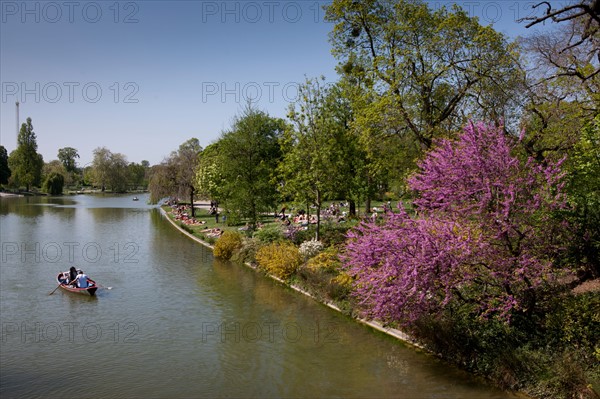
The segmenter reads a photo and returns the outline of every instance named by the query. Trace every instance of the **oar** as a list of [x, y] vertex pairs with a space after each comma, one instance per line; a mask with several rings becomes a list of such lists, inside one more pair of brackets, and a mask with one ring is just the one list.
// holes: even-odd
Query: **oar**
[[60, 284], [50, 293], [48, 294], [51, 295], [62, 285]]
[[105, 287], [98, 284], [94, 281], [92, 280], [95, 286], [100, 289], [101, 288], [109, 290], [110, 290], [114, 287]]

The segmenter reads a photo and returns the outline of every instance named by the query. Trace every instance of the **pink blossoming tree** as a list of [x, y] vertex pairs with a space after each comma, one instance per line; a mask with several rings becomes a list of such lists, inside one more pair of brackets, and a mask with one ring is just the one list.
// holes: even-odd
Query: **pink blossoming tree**
[[558, 274], [553, 262], [568, 233], [567, 227], [553, 217], [553, 212], [565, 207], [560, 163], [540, 165], [531, 160], [524, 162], [512, 154], [514, 145], [499, 127], [479, 123], [468, 125], [456, 141], [441, 140], [419, 165], [419, 171], [407, 181], [416, 196], [414, 207], [417, 216], [412, 217], [403, 209], [386, 217], [382, 223], [364, 223], [350, 232], [343, 257], [346, 269], [355, 279], [354, 292], [370, 317], [398, 321], [408, 326], [424, 314], [438, 312], [454, 300], [475, 303], [480, 316], [508, 319], [516, 312], [529, 313], [535, 308], [539, 286], [552, 282]]

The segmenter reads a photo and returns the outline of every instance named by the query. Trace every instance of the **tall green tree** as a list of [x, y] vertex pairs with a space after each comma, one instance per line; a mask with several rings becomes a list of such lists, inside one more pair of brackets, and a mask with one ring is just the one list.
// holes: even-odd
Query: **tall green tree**
[[419, 143], [410, 135], [402, 134], [394, 126], [391, 121], [382, 116], [382, 112], [377, 104], [380, 100], [380, 96], [370, 88], [372, 82], [367, 77], [359, 75], [354, 76], [350, 75], [343, 75], [338, 84], [341, 90], [339, 98], [343, 98], [350, 108], [352, 116], [350, 123], [352, 134], [358, 142], [358, 149], [354, 158], [355, 163], [359, 161], [354, 176], [355, 194], [365, 200], [366, 213], [370, 212], [372, 198], [382, 197], [385, 192], [392, 192], [399, 197], [405, 193], [405, 179], [408, 174], [415, 169], [415, 161], [420, 153]]
[[142, 161], [142, 163], [138, 163], [132, 162], [128, 164], [129, 173], [131, 180], [131, 185], [136, 188], [141, 187], [145, 187], [148, 185], [147, 176], [149, 168], [149, 164], [148, 161]]
[[43, 159], [42, 155], [37, 153], [38, 146], [36, 136], [33, 130], [32, 119], [28, 117], [26, 123], [22, 124], [17, 140], [17, 148], [11, 152], [8, 162], [10, 170], [12, 171], [12, 179], [16, 185], [25, 185], [28, 192], [31, 186], [40, 186], [43, 163]]
[[598, 115], [582, 129], [581, 137], [574, 147], [570, 157], [567, 161], [568, 172], [568, 190], [571, 200], [572, 208], [569, 216], [577, 230], [578, 239], [571, 243], [571, 256], [582, 268], [585, 272], [583, 279], [600, 277], [600, 115]]
[[[170, 196], [174, 196], [180, 198], [189, 198], [190, 204], [193, 204], [195, 195], [196, 170], [199, 158], [202, 148], [197, 138], [191, 138], [180, 145], [177, 151], [174, 151], [158, 165], [154, 166], [150, 173], [149, 186], [149, 190], [151, 194], [151, 201], [155, 203], [164, 198]], [[195, 217], [195, 211], [192, 205], [192, 217]]]
[[172, 161], [174, 165], [176, 187], [180, 196], [188, 196], [190, 200], [192, 217], [195, 217], [195, 210], [193, 206], [195, 191], [195, 177], [199, 156], [202, 150], [198, 138], [191, 138], [180, 145], [177, 152], [172, 157]]
[[196, 169], [196, 176], [195, 185], [198, 195], [218, 202], [224, 199], [224, 196], [221, 188], [224, 186], [223, 181], [219, 168], [219, 141], [217, 141], [204, 148], [200, 155], [198, 165]]
[[62, 195], [65, 181], [64, 175], [58, 172], [54, 171], [48, 174], [45, 179], [42, 187], [44, 191], [51, 195]]
[[527, 72], [527, 84], [524, 91], [526, 95], [522, 123], [525, 133], [522, 140], [522, 146], [529, 155], [534, 157], [539, 161], [543, 161], [548, 157], [559, 158], [572, 151], [579, 139], [584, 127], [600, 112], [600, 74], [592, 72], [600, 69], [600, 32], [595, 33], [596, 37], [574, 45], [573, 40], [585, 30], [586, 17], [580, 16], [548, 31], [535, 33], [520, 40], [523, 54], [523, 67]]
[[290, 106], [289, 117], [293, 125], [284, 132], [281, 142], [283, 157], [277, 168], [280, 179], [280, 193], [295, 198], [298, 202], [316, 206], [317, 224], [316, 238], [319, 240], [322, 202], [340, 194], [352, 198], [354, 177], [357, 171], [357, 144], [349, 129], [350, 107], [343, 101], [338, 87], [325, 85], [317, 79], [307, 79], [305, 83], [299, 87], [299, 102]]
[[367, 0], [358, 2], [353, 0], [334, 0], [326, 9], [326, 19], [335, 24], [331, 36], [334, 54], [340, 61], [340, 73], [370, 81], [370, 90], [378, 95], [366, 110], [371, 117], [376, 116], [385, 129], [401, 135], [410, 135], [424, 148], [429, 148], [436, 137], [445, 136], [457, 130], [469, 117], [491, 120], [499, 120], [508, 116], [505, 111], [509, 109], [514, 98], [514, 89], [519, 77], [513, 46], [499, 33], [488, 27], [484, 27], [456, 5], [450, 11], [445, 7], [432, 11], [425, 2], [417, 0]]
[[126, 192], [130, 182], [130, 175], [126, 156], [120, 153], [112, 153], [107, 147], [99, 147], [94, 150], [94, 157], [92, 162], [91, 175], [92, 184], [97, 187], [100, 187], [103, 192], [108, 188], [114, 192]]
[[281, 157], [279, 139], [286, 127], [285, 121], [278, 118], [272, 118], [266, 113], [248, 105], [240, 116], [235, 117], [231, 130], [224, 132], [218, 140], [219, 152], [217, 165], [221, 197], [220, 203], [230, 213], [230, 221], [234, 222], [240, 218], [248, 218], [252, 224], [256, 224], [261, 213], [271, 211], [276, 207], [277, 192], [276, 187], [272, 180], [277, 164]]
[[11, 171], [8, 165], [8, 155], [7, 151], [5, 147], [0, 145], [0, 184], [7, 184], [11, 175]]
[[104, 147], [97, 147], [93, 152], [94, 157], [93, 157], [91, 173], [91, 182], [95, 187], [100, 187], [103, 193], [106, 189], [109, 178], [110, 170], [111, 161], [110, 163], [111, 154], [112, 154], [108, 148]]
[[120, 153], [111, 153], [109, 159], [109, 166], [107, 180], [108, 185], [113, 192], [120, 192], [118, 193], [126, 192], [131, 182], [131, 175], [126, 156]]
[[77, 168], [76, 164], [76, 160], [79, 156], [78, 152], [75, 148], [69, 147], [65, 147], [58, 150], [58, 158], [65, 168], [67, 172], [71, 173], [75, 172]]

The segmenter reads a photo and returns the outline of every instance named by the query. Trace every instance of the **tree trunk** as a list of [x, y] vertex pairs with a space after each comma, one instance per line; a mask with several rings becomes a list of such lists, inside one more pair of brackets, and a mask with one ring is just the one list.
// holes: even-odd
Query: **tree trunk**
[[320, 220], [321, 200], [321, 194], [319, 190], [317, 190], [316, 206], [317, 208], [317, 219], [316, 236], [316, 240], [319, 241], [320, 239]]
[[191, 217], [194, 218], [195, 216], [194, 199], [194, 188], [192, 187], [190, 187], [190, 195], [191, 213]]
[[356, 217], [356, 204], [354, 200], [348, 200], [349, 206], [349, 216], [352, 217]]
[[306, 217], [307, 219], [305, 220], [309, 221], [310, 219], [310, 203], [308, 199], [307, 201]]

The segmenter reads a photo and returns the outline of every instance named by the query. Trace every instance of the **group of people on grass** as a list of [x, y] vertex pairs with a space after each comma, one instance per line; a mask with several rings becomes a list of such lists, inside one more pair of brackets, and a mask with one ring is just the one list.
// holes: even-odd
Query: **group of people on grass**
[[[278, 219], [286, 226], [296, 225], [307, 229], [309, 224], [317, 224], [317, 215], [315, 214], [308, 216], [306, 212], [302, 209], [297, 211], [295, 215], [285, 213], [287, 207], [284, 205], [281, 210], [276, 216], [276, 219]], [[346, 211], [341, 211], [339, 207], [347, 205], [343, 203], [338, 204], [332, 203], [331, 205], [323, 209], [321, 213], [321, 219], [330, 221], [334, 220], [339, 223], [343, 223], [346, 221], [347, 213]]]
[[196, 218], [192, 218], [188, 213], [189, 206], [177, 205], [171, 205], [173, 214], [175, 220], [180, 221], [188, 225], [201, 225], [206, 224], [206, 221], [197, 220]]

